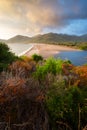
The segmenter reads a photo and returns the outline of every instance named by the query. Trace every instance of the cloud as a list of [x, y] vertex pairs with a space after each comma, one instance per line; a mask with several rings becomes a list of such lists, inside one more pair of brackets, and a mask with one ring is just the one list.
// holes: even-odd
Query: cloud
[[83, 19], [83, 20], [87, 19], [87, 12], [86, 14], [87, 6], [87, 1], [85, 0], [48, 0], [0, 0], [0, 19], [1, 23], [0, 25], [3, 25], [4, 27], [13, 28], [13, 32], [15, 29], [19, 32], [23, 31], [27, 34], [33, 34], [42, 32], [46, 29], [60, 29], [70, 25], [71, 24], [73, 20], [79, 20]]

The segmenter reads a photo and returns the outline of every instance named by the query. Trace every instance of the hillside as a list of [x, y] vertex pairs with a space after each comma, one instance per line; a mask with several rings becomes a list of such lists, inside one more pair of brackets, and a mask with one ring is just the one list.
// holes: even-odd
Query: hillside
[[16, 36], [11, 38], [7, 40], [7, 43], [18, 43], [16, 42], [20, 43], [23, 43], [27, 41], [28, 39], [29, 41], [29, 37], [20, 35], [18, 35]]
[[4, 42], [11, 43], [56, 43], [71, 42], [87, 42], [87, 34], [79, 36], [73, 35], [62, 34], [52, 33], [48, 33], [46, 34], [40, 35], [42, 34], [31, 37], [26, 36], [18, 35], [9, 39], [6, 41]]
[[61, 34], [52, 33], [48, 33], [48, 34], [41, 35], [36, 37], [32, 37], [32, 38], [31, 42], [33, 39], [33, 43], [34, 41], [38, 43], [38, 42], [47, 43], [52, 43], [65, 42], [72, 42], [79, 41], [80, 40], [78, 36], [71, 35]]

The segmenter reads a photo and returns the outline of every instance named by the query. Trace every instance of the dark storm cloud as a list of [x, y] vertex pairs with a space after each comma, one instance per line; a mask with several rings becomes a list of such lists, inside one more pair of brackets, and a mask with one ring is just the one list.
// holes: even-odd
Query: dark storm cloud
[[[19, 27], [18, 30], [19, 32], [22, 31], [22, 27], [23, 28], [23, 32], [25, 27], [25, 32], [27, 33], [31, 32], [32, 34], [37, 33], [43, 32], [44, 29], [48, 28], [50, 29], [55, 28], [59, 29], [65, 27], [69, 25], [74, 21], [72, 20], [79, 20], [83, 19], [83, 20], [87, 19], [87, 0], [0, 0], [0, 19], [2, 19], [1, 22], [2, 20], [1, 26], [7, 26], [11, 29], [14, 28]], [[15, 22], [10, 22], [13, 20]]]

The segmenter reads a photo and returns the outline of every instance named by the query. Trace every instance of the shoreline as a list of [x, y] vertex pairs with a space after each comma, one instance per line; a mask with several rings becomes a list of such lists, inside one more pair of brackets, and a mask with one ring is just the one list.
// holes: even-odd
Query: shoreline
[[31, 51], [31, 50], [34, 46], [35, 45], [31, 45], [31, 47], [19, 54], [17, 55], [20, 56], [24, 55], [28, 52]]
[[81, 50], [77, 49], [65, 46], [60, 45], [46, 44], [32, 44], [33, 47], [27, 51], [26, 52], [24, 55], [27, 56], [32, 56], [33, 54], [37, 54], [42, 56], [42, 57], [46, 59], [47, 58], [52, 57], [57, 54], [63, 51], [79, 51]]

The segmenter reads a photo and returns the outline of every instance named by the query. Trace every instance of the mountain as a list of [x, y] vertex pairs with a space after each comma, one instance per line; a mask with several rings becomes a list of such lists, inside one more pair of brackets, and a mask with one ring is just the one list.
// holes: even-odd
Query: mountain
[[62, 34], [52, 33], [49, 33], [45, 34], [41, 35], [41, 34], [31, 37], [24, 36], [20, 35], [18, 35], [7, 40], [6, 42], [9, 43], [60, 43], [60, 44], [64, 42], [87, 42], [87, 34], [80, 36], [72, 35]]
[[71, 35], [61, 34], [53, 33], [50, 33], [46, 34], [40, 35], [36, 37], [32, 37], [30, 40], [32, 43], [32, 41], [38, 43], [38, 42], [41, 43], [54, 43], [65, 42], [78, 41], [79, 39], [79, 37], [77, 36]]
[[80, 36], [81, 40], [83, 41], [87, 41], [87, 34]]
[[18, 35], [16, 36], [11, 38], [7, 40], [7, 43], [25, 43], [28, 39], [29, 41], [29, 37], [20, 35]]

